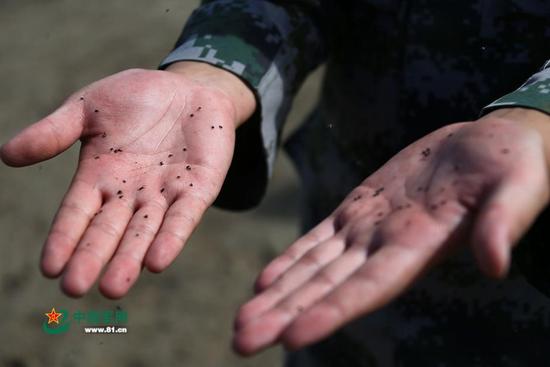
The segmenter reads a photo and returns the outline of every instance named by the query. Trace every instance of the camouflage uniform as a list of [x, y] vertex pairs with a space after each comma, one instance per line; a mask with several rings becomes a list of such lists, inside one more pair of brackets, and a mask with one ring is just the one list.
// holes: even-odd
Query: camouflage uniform
[[[476, 119], [480, 113], [505, 106], [522, 106], [550, 113], [550, 65], [547, 45], [550, 37], [550, 2], [543, 0], [430, 0], [270, 1], [218, 0], [203, 2], [188, 21], [174, 50], [162, 63], [161, 68], [177, 60], [203, 61], [226, 69], [241, 77], [254, 91], [258, 102], [256, 114], [237, 131], [237, 146], [233, 164], [217, 204], [225, 208], [244, 209], [255, 205], [263, 195], [279, 143], [279, 135], [294, 95], [307, 74], [325, 61], [327, 67], [320, 101], [304, 125], [287, 143], [287, 148], [297, 165], [305, 188], [303, 229], [306, 230], [329, 214], [350, 190], [402, 148], [445, 124]], [[544, 223], [550, 219], [545, 211], [514, 253], [511, 273], [505, 281], [492, 281], [481, 276], [467, 250], [436, 268], [390, 305], [348, 325], [324, 341], [288, 356], [288, 366], [544, 366], [550, 314], [550, 277], [546, 269], [549, 250], [544, 245]], [[249, 187], [246, 198], [242, 194], [243, 185]]]

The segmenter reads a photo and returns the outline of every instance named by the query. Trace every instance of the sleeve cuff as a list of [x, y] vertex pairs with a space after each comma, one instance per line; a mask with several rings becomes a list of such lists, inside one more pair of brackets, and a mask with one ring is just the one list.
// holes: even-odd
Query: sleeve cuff
[[534, 109], [550, 115], [550, 59], [544, 66], [542, 70], [531, 77], [517, 90], [498, 99], [487, 106], [483, 109], [481, 114], [484, 115], [496, 109], [503, 108], [517, 107]]

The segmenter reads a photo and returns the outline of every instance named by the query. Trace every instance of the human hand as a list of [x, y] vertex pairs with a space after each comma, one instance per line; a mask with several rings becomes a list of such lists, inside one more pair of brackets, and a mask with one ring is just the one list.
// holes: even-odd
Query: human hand
[[346, 323], [382, 307], [400, 294], [424, 272], [462, 245], [470, 244], [481, 270], [491, 277], [503, 277], [507, 271], [511, 249], [548, 202], [549, 189], [547, 160], [550, 134], [550, 117], [532, 110], [513, 109], [496, 111], [477, 121], [449, 125], [426, 136], [401, 151], [354, 190], [330, 216], [291, 246], [263, 270], [256, 283], [257, 295], [240, 309], [236, 320], [234, 346], [239, 353], [246, 355], [254, 353], [274, 343], [280, 342], [291, 349], [301, 348], [325, 337]]
[[[218, 194], [230, 165], [233, 152], [236, 126], [250, 113], [235, 105], [226, 86], [238, 79], [224, 71], [192, 62], [188, 70], [178, 64], [175, 71], [128, 70], [95, 82], [69, 97], [58, 110], [20, 133], [1, 148], [1, 159], [11, 166], [29, 165], [52, 157], [67, 149], [79, 138], [82, 142], [78, 168], [52, 225], [43, 249], [41, 268], [48, 278], [62, 275], [61, 288], [70, 296], [80, 296], [87, 292], [106, 266], [99, 286], [103, 294], [112, 298], [122, 297], [135, 282], [143, 266], [154, 272], [162, 271], [174, 260], [202, 216]], [[218, 80], [218, 84], [205, 82], [208, 78]]]

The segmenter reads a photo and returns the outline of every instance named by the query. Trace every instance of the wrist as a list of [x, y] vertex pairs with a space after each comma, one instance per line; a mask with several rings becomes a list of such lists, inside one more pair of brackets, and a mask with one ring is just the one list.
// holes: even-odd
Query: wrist
[[545, 141], [550, 142], [550, 115], [547, 114], [534, 109], [517, 107], [515, 108], [505, 108], [494, 110], [480, 119], [480, 121], [491, 118], [495, 118], [514, 122], [530, 128], [537, 131]]
[[550, 172], [550, 115], [534, 109], [523, 108], [519, 107], [513, 107], [511, 108], [503, 108], [495, 110], [482, 117], [479, 121], [481, 122], [486, 119], [490, 119], [494, 121], [493, 119], [509, 121], [528, 128], [536, 132], [540, 136], [543, 146], [547, 164]]
[[187, 61], [180, 61], [169, 65], [166, 69], [166, 71], [182, 75], [189, 79], [206, 87], [213, 88], [218, 90], [227, 97], [234, 109], [235, 113], [235, 129], [250, 118], [254, 112], [256, 107], [256, 99], [251, 89], [238, 77], [230, 72], [218, 67], [203, 62]]

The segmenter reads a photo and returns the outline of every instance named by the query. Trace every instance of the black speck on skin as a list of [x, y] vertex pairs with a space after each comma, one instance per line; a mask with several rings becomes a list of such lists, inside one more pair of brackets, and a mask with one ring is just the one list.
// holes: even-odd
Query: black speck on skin
[[101, 136], [102, 138], [106, 138], [107, 136], [106, 132], [103, 132]]
[[138, 188], [138, 191], [142, 191], [144, 188], [144, 186], [142, 186]]
[[111, 146], [110, 151], [114, 151], [114, 147], [113, 149]]
[[163, 166], [164, 164], [164, 162], [162, 161], [158, 163], [160, 164], [158, 165]]
[[121, 199], [125, 196], [121, 195], [117, 197], [119, 198], [120, 199]]
[[162, 194], [165, 190], [165, 188], [162, 188], [160, 191]]
[[139, 237], [139, 233], [137, 233], [136, 232], [135, 237]]
[[188, 115], [192, 118], [194, 117], [194, 114], [192, 114]]
[[192, 187], [193, 187], [193, 183], [190, 183], [189, 186]]
[[78, 98], [82, 101], [84, 100], [84, 97], [82, 97]]
[[97, 109], [95, 109], [94, 112], [97, 113], [100, 111]]
[[173, 157], [173, 154], [169, 154], [168, 157], [169, 158]]
[[123, 192], [120, 190], [118, 190], [117, 193], [117, 195], [121, 195]]
[[146, 214], [143, 216], [146, 220], [148, 217], [148, 215]]
[[202, 108], [200, 105], [197, 109], [197, 111], [200, 111]]
[[189, 165], [187, 165], [186, 168], [186, 170], [190, 171], [191, 170], [191, 166]]
[[375, 197], [379, 195], [380, 193], [384, 191], [384, 187], [380, 187], [382, 188], [377, 189], [373, 195], [371, 196]]
[[357, 201], [361, 199], [362, 197], [362, 195], [358, 195], [354, 197], [353, 200], [353, 201]]
[[96, 160], [101, 158], [99, 156], [95, 156], [94, 159], [96, 159]]
[[176, 179], [180, 179], [182, 177], [178, 175], [177, 177], [176, 175]]
[[186, 152], [187, 150], [187, 148], [183, 148], [183, 151]]
[[126, 183], [126, 180], [122, 180], [123, 183]]
[[215, 129], [215, 126], [212, 125], [211, 128], [212, 130]]
[[431, 149], [429, 148], [427, 148], [421, 152], [424, 158], [427, 158], [431, 153]]
[[223, 126], [222, 125], [218, 125], [218, 126], [219, 129], [223, 129]]

